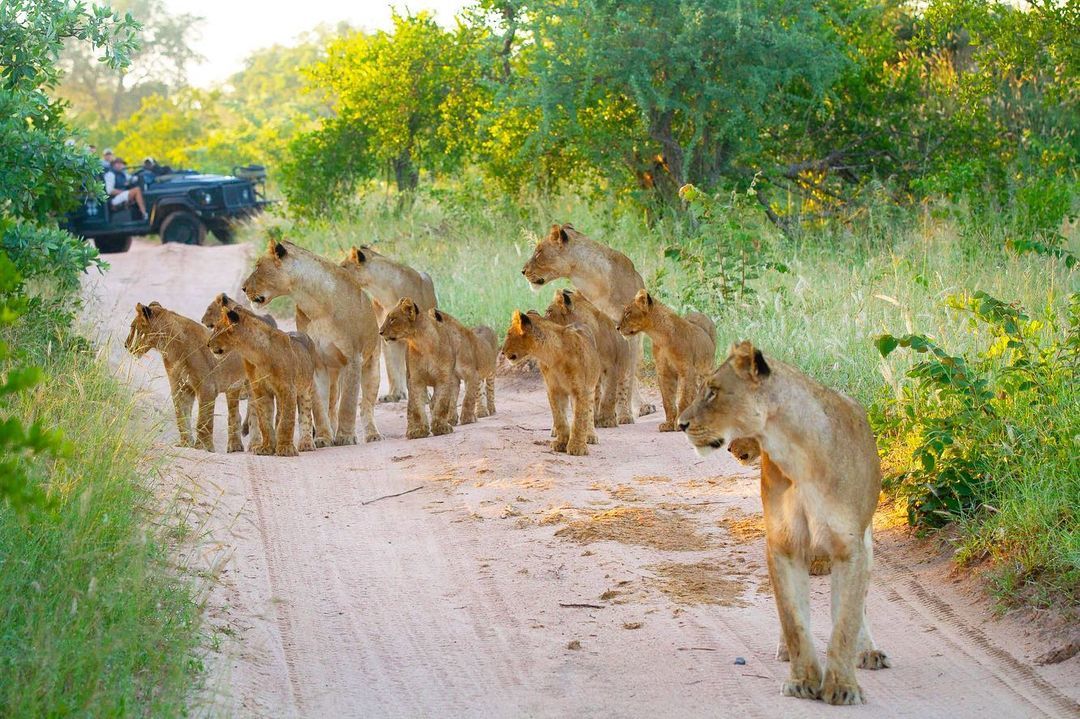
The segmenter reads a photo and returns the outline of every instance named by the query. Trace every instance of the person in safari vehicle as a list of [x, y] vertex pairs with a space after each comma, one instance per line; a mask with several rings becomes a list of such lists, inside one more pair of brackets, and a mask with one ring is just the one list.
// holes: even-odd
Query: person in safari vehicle
[[137, 205], [143, 217], [146, 217], [146, 208], [141, 188], [137, 186], [129, 186], [129, 179], [126, 173], [126, 163], [122, 158], [116, 157], [112, 161], [110, 170], [105, 173], [104, 178], [106, 194], [108, 195], [110, 207], [120, 208], [133, 201]]

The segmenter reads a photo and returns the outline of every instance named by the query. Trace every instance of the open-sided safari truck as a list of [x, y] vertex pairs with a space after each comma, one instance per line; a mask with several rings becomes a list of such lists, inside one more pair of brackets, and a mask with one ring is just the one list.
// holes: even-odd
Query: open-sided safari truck
[[148, 171], [136, 174], [142, 187], [147, 211], [144, 218], [136, 207], [113, 207], [96, 195], [87, 196], [76, 210], [68, 214], [64, 227], [74, 234], [93, 240], [102, 253], [128, 251], [133, 236], [158, 234], [163, 242], [177, 242], [187, 244], [203, 244], [208, 230], [221, 242], [231, 242], [235, 224], [261, 212], [269, 202], [265, 195], [266, 170], [262, 165], [234, 167], [232, 176], [202, 174], [192, 171], [181, 171], [156, 176]]

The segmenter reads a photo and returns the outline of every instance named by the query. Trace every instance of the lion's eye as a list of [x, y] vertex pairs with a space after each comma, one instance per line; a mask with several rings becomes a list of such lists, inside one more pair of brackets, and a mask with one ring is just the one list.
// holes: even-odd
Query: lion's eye
[[717, 395], [716, 390], [712, 388], [708, 388], [708, 390], [705, 397], [706, 401], [711, 401], [715, 399]]

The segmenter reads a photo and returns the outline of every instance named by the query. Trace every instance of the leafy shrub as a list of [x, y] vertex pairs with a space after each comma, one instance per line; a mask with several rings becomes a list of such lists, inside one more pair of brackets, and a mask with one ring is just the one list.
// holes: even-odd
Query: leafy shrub
[[[745, 302], [756, 293], [754, 283], [767, 269], [788, 270], [783, 264], [772, 261], [759, 218], [751, 211], [751, 205], [757, 205], [756, 177], [744, 191], [733, 190], [729, 193], [709, 194], [692, 185], [682, 186], [679, 194], [686, 203], [692, 218], [694, 227], [689, 238], [665, 248], [664, 255], [679, 264], [684, 276], [680, 292], [682, 303], [714, 316], [722, 315], [733, 306]], [[699, 306], [703, 300], [708, 306]]]
[[1075, 380], [1080, 364], [1080, 294], [1072, 294], [1067, 317], [1059, 319], [1050, 309], [1043, 319], [1032, 319], [1020, 308], [981, 292], [949, 297], [948, 305], [968, 318], [971, 331], [988, 330], [990, 341], [984, 349], [966, 356], [951, 353], [923, 334], [880, 335], [875, 342], [883, 358], [901, 346], [926, 356], [907, 371], [912, 383], [904, 387], [900, 396], [887, 404], [877, 420], [888, 449], [898, 446], [911, 446], [911, 465], [888, 478], [908, 502], [908, 519], [913, 526], [940, 526], [984, 509], [994, 511], [1005, 476], [1023, 470], [1022, 457], [1038, 445], [1070, 450], [1077, 434], [1076, 415], [1061, 408], [1076, 396]]

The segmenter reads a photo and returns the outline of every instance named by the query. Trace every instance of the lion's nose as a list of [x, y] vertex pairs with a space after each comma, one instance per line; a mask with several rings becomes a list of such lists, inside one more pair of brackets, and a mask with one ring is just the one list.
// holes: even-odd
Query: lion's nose
[[679, 421], [677, 426], [678, 426], [679, 431], [681, 431], [685, 432], [689, 427], [689, 422], [683, 421]]
[[521, 272], [522, 275], [525, 275], [526, 273], [525, 269], [522, 269]]
[[544, 278], [540, 278], [536, 280], [536, 284], [541, 285], [545, 284], [546, 280]]
[[242, 291], [242, 292], [246, 293], [247, 291], [246, 285], [245, 285], [241, 287]]

